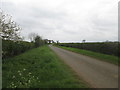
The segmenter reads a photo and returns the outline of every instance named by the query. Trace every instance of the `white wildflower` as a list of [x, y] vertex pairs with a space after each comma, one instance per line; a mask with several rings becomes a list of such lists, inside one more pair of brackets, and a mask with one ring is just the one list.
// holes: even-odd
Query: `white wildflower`
[[19, 73], [20, 76], [23, 74]]
[[14, 79], [15, 77], [16, 76], [11, 77]]
[[27, 70], [25, 69], [24, 67], [23, 71]]
[[29, 75], [31, 74], [30, 72]]
[[20, 81], [20, 86], [22, 84]]
[[18, 71], [19, 74], [21, 71]]
[[29, 83], [32, 81], [28, 80], [28, 84]]

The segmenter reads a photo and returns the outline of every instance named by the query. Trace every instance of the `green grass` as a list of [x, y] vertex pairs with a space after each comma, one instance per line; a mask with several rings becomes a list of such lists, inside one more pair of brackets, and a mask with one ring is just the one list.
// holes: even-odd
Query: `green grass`
[[85, 55], [89, 56], [102, 60], [113, 64], [118, 65], [118, 60], [119, 60], [117, 56], [108, 55], [94, 52], [86, 50], [85, 50], [74, 48], [69, 47], [57, 46], [58, 47], [71, 51]]
[[2, 67], [3, 72], [2, 76], [3, 84], [3, 88], [85, 88], [89, 86], [87, 85], [75, 75], [71, 69], [63, 63], [51, 49], [47, 46], [42, 46], [42, 47], [34, 49], [31, 50], [15, 57], [8, 59], [5, 60]]

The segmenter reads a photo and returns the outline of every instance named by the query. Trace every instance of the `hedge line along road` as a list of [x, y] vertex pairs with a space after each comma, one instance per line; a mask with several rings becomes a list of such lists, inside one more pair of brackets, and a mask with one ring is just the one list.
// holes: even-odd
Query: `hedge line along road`
[[77, 75], [85, 81], [93, 88], [118, 88], [118, 66], [116, 65], [111, 64], [106, 62], [95, 59], [84, 55], [79, 54], [66, 50], [50, 45], [49, 46], [61, 59], [62, 60], [69, 66], [71, 67], [71, 69], [75, 71]]

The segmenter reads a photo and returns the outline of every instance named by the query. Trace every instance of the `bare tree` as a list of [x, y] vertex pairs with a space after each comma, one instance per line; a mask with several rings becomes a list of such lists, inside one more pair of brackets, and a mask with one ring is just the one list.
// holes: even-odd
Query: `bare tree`
[[28, 35], [28, 39], [29, 38], [31, 42], [35, 42], [36, 35], [37, 36], [39, 35], [35, 33], [31, 33]]

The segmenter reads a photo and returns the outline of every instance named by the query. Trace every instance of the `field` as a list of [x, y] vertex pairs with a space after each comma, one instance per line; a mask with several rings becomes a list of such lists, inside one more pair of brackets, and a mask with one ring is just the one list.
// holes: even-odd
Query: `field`
[[73, 75], [73, 71], [67, 66], [56, 56], [54, 52], [52, 52], [50, 48], [47, 46], [43, 46], [38, 48], [30, 50], [20, 55], [5, 60], [2, 67], [3, 72], [2, 76], [3, 82], [3, 88], [85, 88], [89, 86], [87, 85], [74, 74]]
[[68, 50], [78, 53], [89, 56], [99, 59], [105, 61], [118, 65], [118, 57], [116, 56], [104, 54], [91, 51], [81, 49], [68, 47], [60, 46], [56, 46], [67, 50]]

